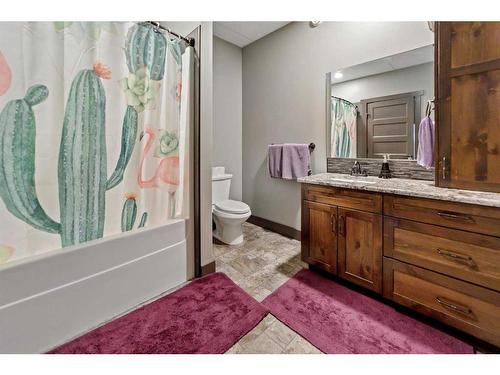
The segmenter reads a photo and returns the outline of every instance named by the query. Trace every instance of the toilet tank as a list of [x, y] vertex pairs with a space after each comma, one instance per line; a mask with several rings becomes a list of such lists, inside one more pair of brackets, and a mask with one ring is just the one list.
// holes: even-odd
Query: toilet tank
[[229, 195], [232, 176], [231, 174], [225, 174], [225, 167], [212, 167], [212, 204], [229, 199]]

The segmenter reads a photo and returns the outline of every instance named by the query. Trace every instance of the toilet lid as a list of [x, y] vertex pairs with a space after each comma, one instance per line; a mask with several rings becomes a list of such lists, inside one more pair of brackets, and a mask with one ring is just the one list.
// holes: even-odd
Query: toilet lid
[[244, 203], [239, 201], [229, 200], [219, 202], [215, 203], [215, 207], [220, 210], [223, 211], [230, 213], [241, 214], [249, 212], [250, 209], [248, 205]]

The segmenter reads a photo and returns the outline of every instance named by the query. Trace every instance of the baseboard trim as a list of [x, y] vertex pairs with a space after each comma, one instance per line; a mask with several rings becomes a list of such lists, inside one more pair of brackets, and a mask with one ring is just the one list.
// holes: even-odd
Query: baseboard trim
[[263, 228], [282, 235], [289, 238], [295, 239], [301, 241], [301, 231], [291, 227], [278, 223], [259, 217], [252, 215], [248, 220], [248, 222]]
[[215, 261], [212, 262], [207, 264], [201, 267], [201, 275], [204, 276], [208, 274], [216, 272], [216, 265]]

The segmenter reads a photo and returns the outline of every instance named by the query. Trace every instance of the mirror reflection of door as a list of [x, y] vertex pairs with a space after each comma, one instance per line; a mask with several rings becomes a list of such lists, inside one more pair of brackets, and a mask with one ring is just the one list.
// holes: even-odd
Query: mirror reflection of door
[[416, 157], [417, 142], [416, 135], [416, 127], [420, 120], [420, 108], [420, 96], [423, 93], [415, 92], [361, 100], [361, 105], [364, 110], [366, 129], [360, 129], [366, 136], [366, 149], [368, 158], [380, 158], [387, 154], [393, 158], [404, 159]]
[[[327, 85], [326, 95], [327, 101], [326, 123], [328, 156], [338, 158], [381, 158], [387, 153], [391, 159], [416, 160], [418, 145], [418, 130], [420, 122], [427, 114], [425, 104], [433, 100], [434, 94], [434, 46], [430, 44], [388, 56], [332, 71], [326, 75]], [[430, 112], [431, 121], [434, 115]], [[356, 123], [353, 127], [353, 118]]]

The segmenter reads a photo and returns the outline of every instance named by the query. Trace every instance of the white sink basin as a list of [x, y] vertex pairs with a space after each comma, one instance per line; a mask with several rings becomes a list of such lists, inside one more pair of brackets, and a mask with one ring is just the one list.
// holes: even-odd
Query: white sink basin
[[357, 178], [356, 177], [352, 178], [333, 178], [329, 179], [332, 181], [345, 182], [351, 183], [370, 184], [374, 184], [378, 181], [369, 180], [365, 178], [367, 177], [361, 177]]

